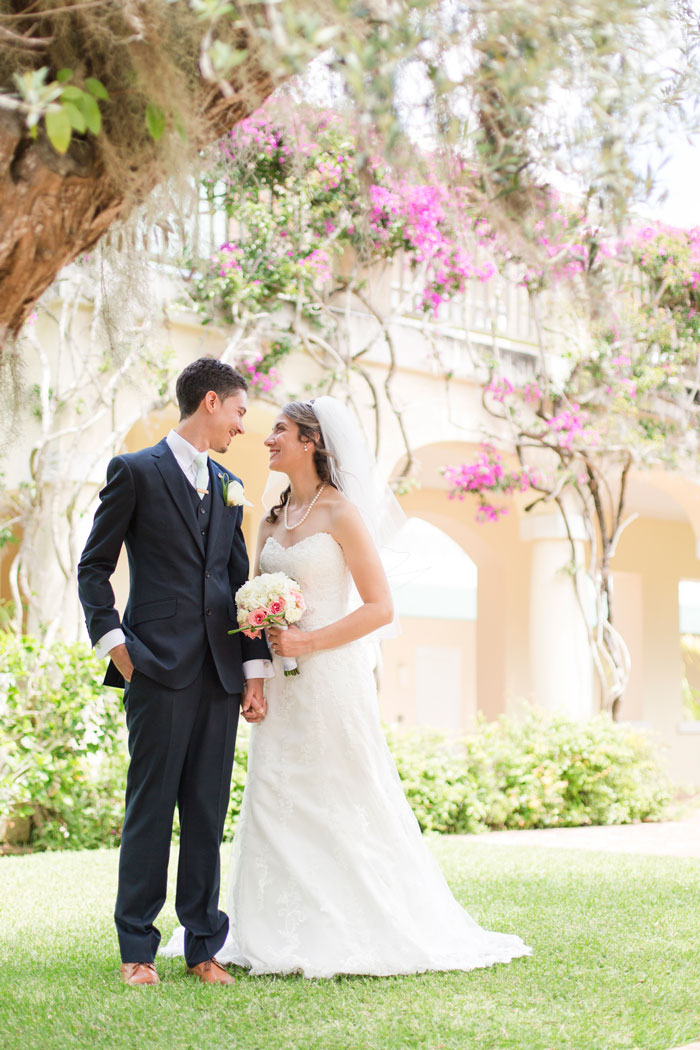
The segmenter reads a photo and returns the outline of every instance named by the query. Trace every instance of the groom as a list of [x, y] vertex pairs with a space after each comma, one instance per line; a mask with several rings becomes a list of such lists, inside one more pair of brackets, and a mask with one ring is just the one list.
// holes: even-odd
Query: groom
[[[200, 358], [184, 368], [175, 385], [181, 423], [154, 447], [115, 457], [108, 466], [106, 484], [78, 570], [79, 590], [90, 638], [98, 654], [111, 657], [105, 684], [123, 687], [130, 753], [115, 916], [125, 982], [131, 985], [158, 984], [154, 961], [161, 934], [153, 924], [166, 898], [167, 869], [175, 804], [179, 810], [181, 830], [176, 899], [177, 915], [185, 929], [185, 954], [188, 970], [205, 983], [230, 984], [234, 980], [214, 959], [227, 937], [228, 918], [218, 907], [220, 877], [219, 854], [228, 802], [239, 708], [250, 722], [260, 721], [266, 712], [261, 680], [271, 672], [266, 642], [226, 633], [237, 624], [233, 595], [248, 578], [249, 564], [241, 527], [242, 499], [226, 481], [225, 469], [207, 458], [207, 449], [225, 453], [235, 435], [244, 433], [247, 380], [231, 367], [215, 359]], [[131, 592], [121, 621], [110, 581], [123, 543], [127, 547]]]

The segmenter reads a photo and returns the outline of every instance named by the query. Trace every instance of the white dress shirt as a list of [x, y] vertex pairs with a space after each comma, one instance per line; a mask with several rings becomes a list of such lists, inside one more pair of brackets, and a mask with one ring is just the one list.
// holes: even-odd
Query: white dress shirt
[[[200, 451], [175, 431], [171, 429], [167, 436], [166, 441], [176, 460], [192, 487], [196, 488], [197, 467], [194, 459]], [[93, 647], [98, 658], [103, 658], [109, 655], [111, 649], [125, 642], [125, 635], [120, 627], [107, 632]], [[262, 659], [243, 661], [243, 673], [246, 680], [252, 678], [267, 678], [275, 676], [271, 661]]]

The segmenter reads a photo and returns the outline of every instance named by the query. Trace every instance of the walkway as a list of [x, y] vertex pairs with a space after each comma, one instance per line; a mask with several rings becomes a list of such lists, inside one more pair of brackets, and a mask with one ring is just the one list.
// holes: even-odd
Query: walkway
[[670, 822], [604, 826], [594, 826], [515, 831], [500, 831], [474, 836], [481, 842], [499, 846], [530, 846], [581, 849], [614, 853], [631, 853], [700, 859], [700, 809], [682, 820]]

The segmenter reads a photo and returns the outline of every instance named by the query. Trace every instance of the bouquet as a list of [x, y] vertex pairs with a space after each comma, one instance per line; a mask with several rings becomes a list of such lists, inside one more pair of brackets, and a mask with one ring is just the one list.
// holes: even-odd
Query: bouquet
[[[285, 630], [300, 619], [306, 607], [301, 591], [297, 582], [280, 571], [279, 573], [263, 573], [242, 586], [236, 593], [237, 619], [239, 627], [227, 633], [232, 634], [240, 632], [253, 639], [261, 636], [263, 628], [273, 625]], [[299, 675], [297, 662], [294, 658], [282, 657], [285, 676]]]

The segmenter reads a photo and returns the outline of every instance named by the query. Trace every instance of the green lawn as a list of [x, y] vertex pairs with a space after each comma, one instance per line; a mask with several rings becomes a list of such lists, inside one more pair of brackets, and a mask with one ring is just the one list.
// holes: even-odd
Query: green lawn
[[[111, 916], [115, 886], [117, 853], [108, 851], [0, 857], [0, 1045], [5, 1050], [62, 1050], [66, 1048], [130, 1048], [148, 1050], [437, 1050], [664, 1050], [700, 1035], [700, 862], [494, 846], [478, 841], [448, 838], [430, 840], [456, 895], [484, 926], [520, 933], [534, 949], [534, 956], [488, 970], [397, 978], [348, 978], [309, 982], [299, 978], [251, 978], [240, 971], [235, 989], [206, 988], [186, 976], [181, 959], [158, 963], [163, 983], [156, 989], [129, 989], [121, 984]], [[160, 922], [166, 936], [176, 923], [170, 900]]]

